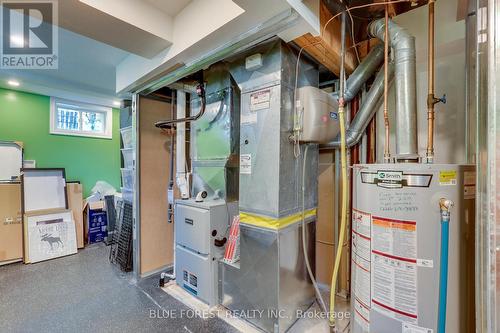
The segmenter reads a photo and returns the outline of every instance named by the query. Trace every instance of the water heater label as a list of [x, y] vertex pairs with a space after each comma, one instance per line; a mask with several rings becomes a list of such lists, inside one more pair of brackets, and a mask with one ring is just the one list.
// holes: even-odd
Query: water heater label
[[403, 322], [402, 325], [402, 333], [432, 333], [435, 331], [432, 329], [426, 328], [415, 325], [409, 323]]
[[431, 259], [417, 259], [417, 265], [418, 267], [429, 268], [433, 268], [434, 266], [433, 260]]
[[439, 172], [439, 184], [442, 185], [456, 185], [457, 183], [457, 171], [455, 170], [443, 170]]
[[417, 312], [418, 308], [417, 297], [417, 235], [416, 222], [390, 219], [372, 216], [372, 240], [371, 260], [371, 285], [372, 297], [371, 302], [372, 308], [390, 317], [412, 323], [417, 323]]
[[354, 317], [357, 324], [362, 328], [362, 332], [369, 332], [370, 314], [370, 309], [362, 303], [356, 298], [354, 300]]
[[370, 318], [369, 314], [371, 306], [371, 287], [370, 283], [371, 267], [371, 214], [363, 212], [359, 210], [352, 209], [352, 250], [353, 254], [351, 259], [354, 302], [354, 309], [355, 307], [354, 317], [357, 323], [367, 332], [369, 331]]
[[240, 157], [240, 174], [251, 174], [252, 172], [252, 158], [251, 154], [241, 154]]
[[401, 171], [378, 171], [377, 173], [377, 177], [376, 182], [377, 186], [388, 188], [402, 188], [403, 186], [403, 172]]

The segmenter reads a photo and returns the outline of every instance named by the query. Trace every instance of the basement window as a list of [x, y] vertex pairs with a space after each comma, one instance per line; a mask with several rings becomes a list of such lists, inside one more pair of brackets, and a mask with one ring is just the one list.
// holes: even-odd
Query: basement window
[[112, 109], [107, 107], [66, 100], [51, 97], [50, 122], [50, 134], [92, 137], [112, 139]]

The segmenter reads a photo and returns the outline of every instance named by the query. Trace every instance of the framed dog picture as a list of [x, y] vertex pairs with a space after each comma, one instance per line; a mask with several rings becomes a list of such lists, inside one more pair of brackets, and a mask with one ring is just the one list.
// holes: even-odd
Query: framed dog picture
[[71, 210], [62, 209], [64, 210], [36, 211], [25, 213], [24, 219], [25, 239], [25, 263], [34, 263], [46, 260], [77, 253], [77, 247], [75, 225]]

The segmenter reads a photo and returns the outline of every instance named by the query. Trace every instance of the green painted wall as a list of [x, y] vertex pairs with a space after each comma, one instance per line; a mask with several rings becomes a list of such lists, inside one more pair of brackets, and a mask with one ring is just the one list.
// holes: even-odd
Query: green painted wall
[[0, 89], [0, 140], [19, 141], [24, 142], [24, 153], [25, 159], [35, 159], [37, 167], [65, 167], [67, 180], [78, 180], [82, 183], [85, 197], [89, 195], [97, 180], [105, 180], [119, 190], [120, 182], [120, 143], [119, 120], [119, 110], [113, 108], [113, 139], [105, 139], [71, 136], [49, 134], [50, 104], [50, 97], [4, 89]]

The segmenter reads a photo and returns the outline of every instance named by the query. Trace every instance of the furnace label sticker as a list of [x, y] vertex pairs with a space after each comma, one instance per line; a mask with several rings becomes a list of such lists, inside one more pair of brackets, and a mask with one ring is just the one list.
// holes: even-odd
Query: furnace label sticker
[[259, 91], [255, 92], [250, 95], [250, 110], [252, 111], [256, 111], [270, 108], [270, 98], [271, 90], [269, 89]]
[[372, 221], [371, 280], [371, 302], [372, 308], [390, 317], [410, 323], [417, 323], [418, 304], [417, 299], [417, 235], [416, 222], [382, 218], [373, 216]]
[[243, 114], [242, 112], [241, 116], [241, 120], [240, 123], [243, 125], [255, 124], [258, 120], [257, 113], [251, 112], [252, 113]]
[[369, 332], [369, 315], [371, 303], [371, 287], [370, 283], [371, 265], [371, 218], [371, 214], [363, 212], [359, 210], [353, 209], [352, 212], [352, 252], [351, 267], [352, 276], [355, 313], [354, 312], [355, 321], [363, 328], [363, 332]]
[[251, 154], [241, 154], [240, 157], [240, 174], [251, 174], [252, 172], [252, 158]]
[[439, 172], [439, 184], [443, 186], [446, 185], [456, 185], [457, 183], [457, 171], [455, 170], [443, 170]]
[[185, 270], [183, 270], [183, 285], [184, 289], [185, 289], [194, 295], [198, 295], [198, 289], [197, 276], [189, 271]]

